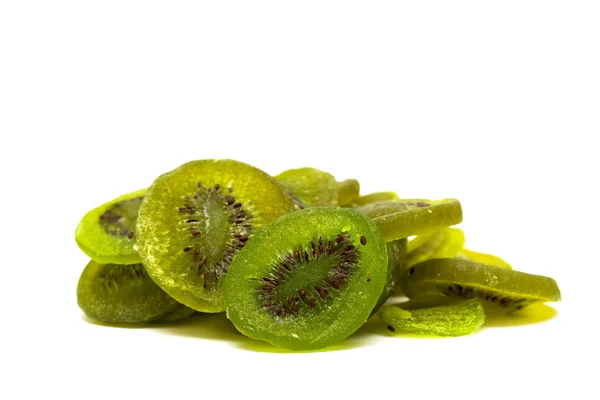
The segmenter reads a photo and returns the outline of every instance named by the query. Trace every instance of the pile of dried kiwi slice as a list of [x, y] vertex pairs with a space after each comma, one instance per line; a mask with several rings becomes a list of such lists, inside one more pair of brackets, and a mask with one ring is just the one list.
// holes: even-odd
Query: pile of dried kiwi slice
[[[83, 270], [77, 288], [77, 302], [89, 319], [108, 324], [168, 323], [182, 320], [196, 313], [224, 313], [242, 334], [283, 348], [300, 351], [321, 349], [338, 343], [357, 331], [371, 317], [392, 331], [423, 335], [454, 336], [469, 334], [481, 328], [488, 313], [510, 314], [535, 303], [560, 301], [560, 290], [552, 278], [515, 271], [499, 257], [466, 249], [464, 232], [452, 226], [462, 222], [462, 207], [457, 199], [404, 199], [394, 192], [380, 192], [362, 195], [357, 179], [338, 180], [331, 174], [311, 167], [290, 169], [273, 176], [248, 164], [232, 160], [201, 160], [188, 162], [160, 176], [146, 189], [131, 192], [103, 204], [85, 214], [76, 229], [75, 242], [91, 260]], [[389, 300], [407, 296], [410, 300], [391, 305]]]

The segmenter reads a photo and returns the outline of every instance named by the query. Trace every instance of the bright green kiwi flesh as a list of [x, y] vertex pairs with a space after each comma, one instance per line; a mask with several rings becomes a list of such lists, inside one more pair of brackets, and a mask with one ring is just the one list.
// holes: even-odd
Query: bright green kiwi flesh
[[337, 205], [338, 199], [338, 189], [337, 182], [331, 174], [314, 168], [304, 167], [306, 168], [290, 169], [285, 171], [276, 176], [275, 179], [284, 186], [294, 201], [298, 209], [316, 206], [333, 206]]
[[421, 335], [452, 336], [459, 336], [469, 334], [478, 330], [485, 323], [485, 314], [481, 299], [454, 299], [449, 301], [435, 302], [428, 304], [415, 304], [411, 301], [402, 305], [383, 306], [379, 314], [381, 318], [391, 329]]
[[354, 179], [348, 179], [337, 183], [338, 191], [338, 199], [337, 204], [340, 206], [346, 206], [351, 204], [355, 202], [359, 198], [360, 192], [360, 185], [358, 180]]
[[432, 296], [444, 296], [456, 298], [479, 298], [483, 300], [487, 310], [509, 312], [516, 311], [535, 303], [560, 301], [561, 297], [560, 291], [555, 280], [549, 277], [525, 273], [504, 268], [486, 265], [470, 261], [447, 258], [443, 259], [433, 259], [413, 266], [406, 270], [401, 280], [402, 289], [409, 298], [420, 298]]
[[148, 275], [142, 264], [119, 265], [115, 264], [101, 264], [91, 260], [85, 268], [80, 277], [77, 288], [77, 300], [79, 306], [89, 318], [106, 323], [143, 323], [155, 320], [163, 316], [176, 307], [177, 302], [161, 289]]
[[399, 285], [400, 280], [406, 267], [407, 243], [407, 239], [401, 239], [390, 242], [386, 242], [386, 246], [388, 255], [388, 266], [386, 278], [386, 283], [383, 291], [376, 305], [372, 311], [371, 315], [375, 314], [379, 309], [389, 298], [396, 290]]
[[467, 260], [479, 263], [508, 269], [512, 269], [511, 265], [501, 258], [494, 255], [483, 253], [478, 252], [470, 250], [464, 248], [454, 257], [458, 259]]
[[406, 262], [408, 267], [435, 258], [453, 258], [462, 251], [465, 241], [465, 237], [462, 230], [455, 228], [447, 228], [440, 231], [430, 233], [417, 236], [408, 242], [407, 249], [407, 258]]
[[265, 172], [247, 164], [231, 160], [201, 160], [190, 162], [158, 177], [150, 187], [140, 208], [137, 224], [140, 255], [149, 274], [159, 286], [178, 301], [189, 307], [202, 312], [222, 312], [224, 308], [221, 292], [222, 280], [237, 253], [259, 229], [286, 213], [294, 211], [294, 204], [281, 185]]
[[462, 222], [462, 210], [460, 202], [455, 199], [447, 199], [434, 201], [418, 199], [403, 199], [392, 201], [372, 203], [356, 208], [373, 219], [380, 230], [386, 242], [420, 234], [431, 233]]
[[100, 263], [132, 264], [142, 262], [137, 250], [136, 222], [139, 208], [147, 189], [143, 189], [123, 195], [89, 211], [81, 220], [75, 232], [75, 240], [81, 250], [93, 260]]
[[294, 350], [313, 350], [327, 347], [341, 341], [354, 332], [366, 321], [381, 295], [385, 285], [388, 266], [387, 251], [383, 240], [375, 224], [362, 213], [346, 208], [316, 207], [302, 210], [286, 215], [259, 231], [240, 252], [233, 262], [225, 279], [224, 292], [227, 316], [241, 333], [254, 339], [266, 341], [276, 346]]

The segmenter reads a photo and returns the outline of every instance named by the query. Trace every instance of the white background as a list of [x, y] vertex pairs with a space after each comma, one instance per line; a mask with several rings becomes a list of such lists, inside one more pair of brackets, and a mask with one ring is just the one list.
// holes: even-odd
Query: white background
[[[1, 307], [1, 398], [203, 398], [435, 398], [598, 398], [597, 377], [598, 263], [598, 138], [600, 131], [600, 14], [598, 2], [564, 1], [275, 2], [39, 1], [0, 1], [0, 41]], [[201, 318], [175, 328], [118, 329], [94, 325], [84, 320], [76, 303], [75, 288], [86, 259], [73, 240], [75, 226], [86, 211], [125, 192], [148, 186], [156, 176], [192, 159], [231, 158], [247, 162], [274, 174], [292, 167], [313, 166], [333, 173], [338, 179], [359, 178], [363, 191], [395, 190], [403, 197], [460, 198], [468, 247], [501, 255], [521, 271], [554, 276], [561, 288], [564, 302], [553, 305], [559, 315], [540, 324], [515, 319], [509, 327], [488, 326], [476, 335], [452, 339], [394, 338], [378, 325], [349, 339], [342, 350], [287, 355], [264, 351], [270, 347], [252, 345], [217, 316]]]

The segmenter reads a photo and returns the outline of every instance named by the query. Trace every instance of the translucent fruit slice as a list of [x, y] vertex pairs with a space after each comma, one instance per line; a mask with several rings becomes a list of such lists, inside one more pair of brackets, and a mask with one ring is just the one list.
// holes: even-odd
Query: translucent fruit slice
[[[487, 265], [508, 269], [512, 269], [511, 265], [499, 257], [489, 254], [477, 252], [463, 248], [454, 258], [471, 261]], [[450, 255], [446, 257], [451, 257]]]
[[304, 167], [306, 168], [291, 169], [284, 171], [274, 178], [283, 185], [289, 193], [299, 209], [317, 206], [333, 206], [337, 205], [338, 199], [338, 189], [337, 182], [331, 174], [314, 168]]
[[469, 334], [478, 330], [485, 323], [485, 313], [480, 299], [469, 299], [467, 300], [457, 300], [440, 304], [421, 304], [415, 307], [410, 305], [390, 306], [383, 306], [379, 314], [381, 319], [395, 330], [422, 335], [453, 336], [459, 336]]
[[534, 303], [560, 301], [561, 297], [560, 291], [555, 280], [549, 277], [524, 273], [503, 268], [486, 265], [465, 260], [451, 259], [433, 259], [414, 266], [407, 270], [401, 280], [401, 284], [405, 294], [411, 298], [415, 298], [440, 295], [457, 298], [479, 298], [485, 301], [484, 305], [489, 310], [495, 309], [508, 312], [519, 310]]
[[367, 205], [373, 203], [391, 201], [398, 200], [399, 198], [398, 194], [394, 192], [377, 192], [361, 196], [354, 200], [353, 205], [356, 206], [362, 206]]
[[380, 230], [386, 242], [420, 234], [431, 233], [462, 222], [462, 210], [460, 202], [455, 199], [447, 199], [435, 201], [418, 199], [404, 199], [393, 201], [373, 203], [356, 208], [373, 219]]
[[338, 206], [346, 206], [352, 204], [355, 200], [359, 198], [360, 192], [360, 185], [358, 180], [354, 179], [348, 179], [337, 183], [338, 189]]
[[225, 280], [224, 288], [227, 316], [241, 333], [252, 338], [265, 341], [277, 346], [294, 350], [312, 350], [327, 347], [342, 340], [354, 332], [366, 321], [381, 295], [385, 284], [388, 267], [387, 253], [384, 241], [374, 223], [362, 213], [346, 208], [317, 207], [298, 211], [284, 216], [257, 233], [235, 259]]
[[90, 261], [81, 275], [77, 288], [77, 299], [79, 307], [84, 311], [87, 316], [95, 320], [110, 323], [141, 323], [153, 321], [168, 313], [177, 305], [176, 301], [165, 293], [147, 274], [142, 264], [119, 265], [115, 264], [100, 264], [94, 261]]
[[407, 247], [407, 258], [406, 262], [409, 267], [422, 262], [435, 258], [453, 258], [462, 251], [465, 241], [465, 237], [462, 230], [455, 228], [448, 228], [436, 232], [420, 235], [409, 241]]
[[100, 263], [132, 264], [141, 262], [137, 249], [136, 223], [139, 207], [147, 190], [143, 189], [121, 196], [90, 211], [82, 218], [75, 232], [75, 239], [81, 250], [93, 260]]
[[147, 271], [159, 286], [178, 301], [196, 310], [206, 312], [219, 312], [224, 310], [221, 292], [222, 280], [236, 254], [259, 229], [284, 214], [294, 210], [294, 204], [281, 185], [266, 173], [247, 164], [231, 160], [201, 160], [187, 163], [157, 178], [148, 190], [139, 212], [137, 224], [139, 251]]

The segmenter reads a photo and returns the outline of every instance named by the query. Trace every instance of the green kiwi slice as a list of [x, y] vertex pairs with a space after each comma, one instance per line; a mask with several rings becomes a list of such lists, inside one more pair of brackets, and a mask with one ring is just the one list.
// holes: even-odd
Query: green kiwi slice
[[356, 206], [362, 206], [373, 203], [391, 201], [398, 200], [399, 198], [398, 194], [394, 192], [377, 192], [361, 196], [354, 200], [353, 205]]
[[[478, 252], [470, 250], [464, 248], [457, 254], [456, 254], [455, 258], [463, 260], [467, 260], [487, 265], [508, 269], [512, 269], [512, 266], [504, 260], [494, 255], [483, 253]], [[453, 257], [451, 256], [445, 256], [448, 257]]]
[[142, 264], [119, 265], [115, 264], [101, 264], [92, 260], [87, 265], [81, 275], [77, 287], [77, 300], [79, 306], [89, 318], [106, 323], [143, 323], [155, 320], [166, 314], [176, 306], [177, 302], [161, 289], [148, 275]]
[[81, 250], [93, 260], [100, 263], [132, 264], [142, 262], [137, 250], [136, 222], [139, 208], [147, 189], [143, 189], [123, 195], [87, 212], [77, 227], [75, 234], [75, 240]]
[[348, 179], [337, 183], [338, 189], [338, 200], [337, 204], [340, 206], [346, 206], [351, 204], [355, 202], [359, 198], [360, 192], [360, 185], [358, 180], [354, 179]]
[[339, 342], [354, 332], [366, 321], [381, 295], [385, 285], [388, 266], [387, 253], [385, 244], [375, 224], [363, 214], [348, 208], [316, 207], [285, 215], [256, 234], [235, 258], [225, 279], [224, 292], [227, 316], [241, 333], [252, 338], [265, 341], [277, 346], [293, 350], [311, 350], [323, 348]]
[[283, 185], [289, 193], [298, 209], [316, 206], [333, 206], [337, 205], [338, 199], [338, 184], [332, 174], [313, 168], [305, 167], [306, 168], [291, 169], [284, 171], [274, 178]]
[[486, 265], [470, 261], [446, 258], [430, 260], [410, 267], [404, 274], [401, 280], [401, 284], [405, 294], [410, 298], [415, 298], [440, 295], [457, 298], [479, 298], [485, 301], [484, 305], [489, 311], [498, 310], [508, 312], [519, 310], [534, 303], [560, 301], [561, 297], [560, 291], [555, 280], [545, 276], [529, 274], [504, 268]]
[[356, 208], [373, 219], [380, 230], [386, 242], [420, 234], [434, 232], [462, 222], [462, 210], [460, 202], [455, 199], [447, 199], [435, 201], [418, 199], [404, 199], [393, 201], [372, 203]]
[[470, 299], [466, 300], [454, 300], [449, 302], [413, 305], [412, 301], [398, 306], [383, 306], [379, 314], [382, 320], [388, 325], [388, 329], [395, 331], [397, 330], [422, 335], [451, 336], [459, 336], [469, 334], [478, 330], [485, 323], [485, 315], [484, 308], [480, 299]]
[[407, 258], [406, 262], [409, 267], [422, 262], [435, 258], [453, 258], [462, 251], [465, 241], [465, 237], [462, 230], [455, 228], [447, 228], [440, 231], [416, 236], [416, 237], [408, 242], [407, 249]]
[[200, 160], [187, 163], [157, 178], [148, 190], [139, 212], [137, 224], [139, 251], [148, 273], [159, 286], [178, 301], [195, 310], [206, 312], [220, 312], [224, 310], [221, 292], [221, 282], [235, 256], [257, 230], [285, 213], [294, 211], [294, 204], [281, 185], [266, 173], [250, 165], [232, 160]]
[[407, 239], [400, 239], [386, 243], [388, 258], [388, 265], [386, 279], [386, 283], [383, 291], [376, 305], [371, 313], [371, 315], [375, 314], [379, 309], [389, 298], [396, 290], [400, 280], [406, 267], [407, 243]]

